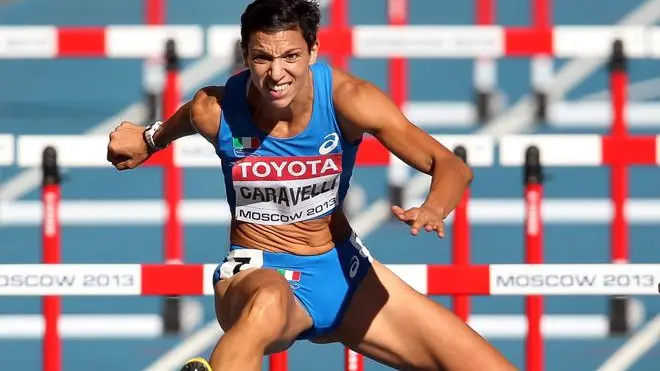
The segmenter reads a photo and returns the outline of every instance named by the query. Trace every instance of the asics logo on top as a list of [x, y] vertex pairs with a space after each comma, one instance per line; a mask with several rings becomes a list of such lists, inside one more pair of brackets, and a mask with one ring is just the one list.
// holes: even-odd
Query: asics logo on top
[[353, 256], [351, 259], [351, 263], [349, 271], [349, 274], [350, 278], [354, 278], [356, 275], [358, 271], [360, 263], [358, 258], [357, 256]]
[[321, 145], [319, 149], [319, 154], [324, 155], [329, 153], [337, 147], [339, 141], [338, 134], [336, 133], [332, 133], [327, 135], [322, 139], [326, 139], [325, 140]]

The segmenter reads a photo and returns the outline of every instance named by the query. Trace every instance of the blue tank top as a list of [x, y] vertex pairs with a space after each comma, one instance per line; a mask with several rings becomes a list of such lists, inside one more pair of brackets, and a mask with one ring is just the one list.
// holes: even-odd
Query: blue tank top
[[308, 124], [302, 132], [290, 138], [279, 138], [271, 136], [259, 129], [253, 121], [247, 98], [249, 71], [244, 71], [229, 78], [226, 84], [223, 98], [220, 128], [217, 138], [216, 151], [221, 160], [227, 199], [233, 217], [241, 221], [259, 224], [276, 225], [287, 224], [319, 218], [330, 214], [341, 205], [347, 193], [359, 143], [349, 143], [342, 135], [334, 109], [332, 95], [332, 70], [327, 64], [316, 63], [311, 66], [314, 92], [312, 116]]

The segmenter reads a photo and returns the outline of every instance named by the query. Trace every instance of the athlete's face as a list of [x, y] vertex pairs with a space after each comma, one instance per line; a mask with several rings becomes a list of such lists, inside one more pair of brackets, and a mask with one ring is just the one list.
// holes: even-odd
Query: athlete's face
[[253, 83], [260, 92], [272, 106], [279, 108], [287, 107], [301, 90], [306, 86], [309, 78], [309, 66], [315, 62], [318, 48], [316, 44], [310, 51], [304, 38], [298, 29], [269, 33], [259, 32], [253, 33], [249, 41], [245, 56], [248, 67], [251, 71]]

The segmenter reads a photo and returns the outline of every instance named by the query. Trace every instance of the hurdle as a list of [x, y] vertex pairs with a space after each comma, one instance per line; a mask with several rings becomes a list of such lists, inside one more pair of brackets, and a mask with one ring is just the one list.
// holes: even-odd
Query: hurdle
[[[542, 171], [540, 162], [544, 148], [551, 148], [546, 140], [539, 145], [524, 146], [524, 140], [529, 138], [507, 137], [513, 149], [506, 152], [510, 162], [515, 152], [523, 163], [526, 182], [524, 197], [526, 214], [525, 221], [525, 232], [527, 256], [525, 264], [459, 265], [426, 265], [422, 264], [388, 265], [395, 273], [419, 292], [428, 295], [451, 295], [457, 298], [469, 295], [525, 295], [526, 303], [527, 333], [527, 370], [543, 370], [543, 337], [557, 330], [549, 318], [542, 318], [542, 295], [656, 295], [660, 277], [660, 264], [542, 264]], [[17, 281], [24, 281], [31, 277], [34, 284], [21, 286], [0, 285], [0, 296], [43, 296], [44, 336], [44, 354], [50, 363], [44, 365], [45, 371], [60, 370], [57, 362], [61, 362], [61, 340], [58, 326], [60, 313], [57, 300], [58, 296], [87, 296], [110, 295], [135, 296], [182, 296], [213, 295], [213, 288], [209, 279], [217, 264], [61, 264], [59, 259], [61, 227], [60, 212], [60, 181], [56, 147], [46, 146], [42, 152], [42, 166], [44, 178], [42, 193], [43, 214], [42, 243], [45, 264], [0, 264], [2, 275]], [[558, 276], [583, 278], [591, 281], [590, 285], [557, 283]], [[466, 196], [461, 207], [456, 209], [455, 221], [466, 220]], [[473, 317], [467, 320], [477, 331], [486, 332], [488, 327]], [[350, 368], [360, 364], [356, 352], [345, 362]], [[545, 285], [537, 286], [528, 284], [532, 276], [542, 280]], [[454, 249], [468, 249], [468, 244], [454, 242]], [[457, 147], [455, 151], [462, 158], [463, 148]], [[286, 367], [286, 364], [273, 363], [274, 367]], [[463, 227], [459, 221], [454, 231]], [[593, 326], [580, 321], [579, 326]], [[530, 138], [537, 141], [544, 135]], [[520, 156], [521, 143], [524, 156]]]
[[[626, 121], [627, 101], [626, 96], [627, 82], [626, 57], [621, 40], [614, 40], [609, 64], [611, 93], [612, 127], [610, 134], [602, 137], [590, 135], [577, 135], [570, 138], [560, 135], [546, 137], [549, 142], [541, 143], [526, 137], [518, 137], [523, 142], [514, 144], [510, 142], [501, 148], [521, 150], [523, 146], [534, 145], [552, 145], [550, 141], [560, 141], [566, 138], [565, 147], [567, 151], [564, 155], [557, 153], [558, 157], [545, 156], [544, 162], [555, 165], [582, 166], [604, 165], [611, 167], [610, 188], [613, 212], [610, 254], [613, 264], [627, 263], [629, 259], [629, 228], [625, 214], [625, 206], [628, 195], [628, 167], [632, 165], [658, 166], [658, 141], [656, 136], [628, 136]], [[610, 304], [610, 326], [612, 334], [625, 334], [630, 330], [627, 320], [628, 304], [624, 297], [613, 297]], [[504, 163], [511, 165], [521, 165], [517, 160], [509, 161], [517, 155], [515, 153], [501, 152]], [[568, 156], [576, 155], [580, 157], [569, 161]]]

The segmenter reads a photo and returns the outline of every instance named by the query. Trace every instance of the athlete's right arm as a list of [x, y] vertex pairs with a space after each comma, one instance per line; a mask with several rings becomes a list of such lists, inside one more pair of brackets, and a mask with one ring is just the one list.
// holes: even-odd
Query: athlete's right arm
[[[163, 122], [153, 135], [153, 141], [156, 146], [162, 148], [179, 138], [198, 133], [208, 141], [214, 143], [220, 127], [221, 102], [225, 87], [215, 86], [210, 86], [201, 89], [197, 92], [192, 100], [182, 105], [173, 115]], [[123, 170], [135, 168], [145, 161], [150, 155], [144, 136], [145, 127], [125, 121], [114, 130], [110, 135], [107, 151], [107, 160], [113, 164], [118, 170]]]

